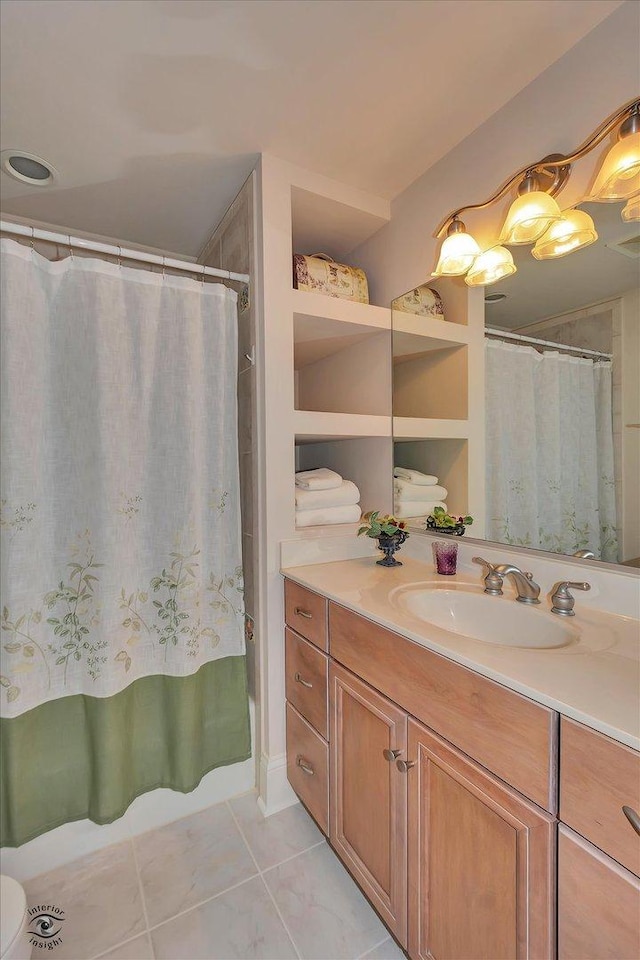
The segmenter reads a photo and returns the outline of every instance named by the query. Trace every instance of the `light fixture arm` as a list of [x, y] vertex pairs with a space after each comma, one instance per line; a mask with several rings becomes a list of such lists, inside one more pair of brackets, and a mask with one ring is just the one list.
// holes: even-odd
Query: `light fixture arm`
[[568, 155], [555, 154], [520, 169], [499, 187], [491, 197], [484, 202], [462, 206], [448, 214], [435, 231], [434, 236], [439, 240], [453, 221], [458, 219], [460, 214], [467, 211], [484, 209], [495, 203], [526, 176], [537, 173], [566, 171], [561, 178], [555, 177], [548, 191], [552, 195], [557, 192], [566, 180], [571, 165], [594, 149], [615, 127], [633, 119], [634, 127], [636, 123], [635, 117], [640, 115], [640, 99], [633, 99], [620, 108], [602, 123], [591, 136], [572, 153]]

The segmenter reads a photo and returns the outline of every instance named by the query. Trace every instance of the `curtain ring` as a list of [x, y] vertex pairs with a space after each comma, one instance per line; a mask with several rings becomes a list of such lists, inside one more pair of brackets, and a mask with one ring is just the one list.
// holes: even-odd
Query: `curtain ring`
[[71, 235], [67, 236], [69, 251], [69, 256], [72, 261], [74, 257], [73, 251], [73, 248], [71, 240]]
[[30, 247], [32, 252], [34, 252], [35, 248], [35, 228], [32, 224], [31, 229], [31, 238]]
[[122, 247], [118, 245], [118, 266], [121, 267], [122, 265]]
[[165, 276], [166, 258], [164, 254], [162, 257], [162, 277], [164, 280]]
[[201, 281], [204, 286], [205, 281], [205, 277], [206, 265], [203, 264], [202, 266], [202, 270]]

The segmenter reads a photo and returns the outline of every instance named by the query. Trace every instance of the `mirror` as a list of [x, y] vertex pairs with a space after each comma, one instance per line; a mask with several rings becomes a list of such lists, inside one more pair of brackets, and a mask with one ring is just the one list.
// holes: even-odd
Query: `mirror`
[[473, 515], [472, 537], [569, 555], [588, 549], [600, 560], [640, 567], [640, 223], [621, 220], [622, 203], [584, 203], [582, 207], [594, 220], [599, 240], [562, 258], [536, 261], [529, 246], [510, 246], [518, 272], [487, 288], [469, 288], [462, 278], [434, 278], [392, 303], [393, 364], [394, 464], [438, 479], [438, 484], [406, 484], [400, 477], [394, 480], [394, 508], [421, 529], [433, 503], [446, 503], [450, 513]]

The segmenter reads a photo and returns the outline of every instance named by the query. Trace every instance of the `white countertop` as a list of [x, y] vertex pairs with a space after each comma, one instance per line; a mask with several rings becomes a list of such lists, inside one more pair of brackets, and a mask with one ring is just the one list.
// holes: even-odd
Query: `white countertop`
[[[282, 572], [286, 577], [395, 632], [478, 673], [636, 749], [640, 749], [640, 621], [627, 617], [615, 616], [580, 603], [578, 593], [575, 618], [559, 618], [550, 614], [547, 604], [526, 609], [530, 617], [539, 617], [542, 632], [546, 623], [562, 621], [576, 631], [578, 637], [570, 645], [554, 649], [533, 649], [500, 645], [467, 638], [424, 622], [400, 607], [389, 596], [396, 589], [410, 584], [439, 581], [478, 588], [478, 578], [462, 572], [453, 577], [438, 577], [432, 565], [406, 557], [401, 567], [385, 568], [377, 565], [372, 557], [283, 568]], [[515, 603], [515, 595], [505, 583], [505, 596], [489, 598], [500, 604]]]

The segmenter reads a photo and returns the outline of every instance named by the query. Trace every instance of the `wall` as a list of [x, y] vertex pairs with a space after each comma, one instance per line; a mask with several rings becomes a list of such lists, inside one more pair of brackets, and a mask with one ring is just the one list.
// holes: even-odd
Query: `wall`
[[[383, 304], [420, 283], [434, 270], [437, 242], [431, 234], [447, 213], [463, 204], [483, 201], [517, 169], [550, 153], [570, 151], [585, 140], [600, 122], [622, 104], [638, 96], [639, 76], [640, 3], [628, 0], [580, 42], [397, 197], [391, 207], [391, 222], [353, 253], [353, 258], [369, 275], [373, 302]], [[497, 234], [510, 198], [479, 214], [462, 216], [466, 224], [480, 242]], [[581, 161], [560, 196], [563, 205], [568, 205], [584, 192], [601, 151], [596, 149], [590, 158]]]

